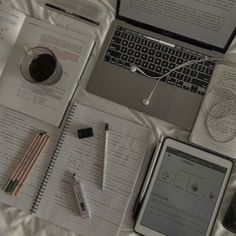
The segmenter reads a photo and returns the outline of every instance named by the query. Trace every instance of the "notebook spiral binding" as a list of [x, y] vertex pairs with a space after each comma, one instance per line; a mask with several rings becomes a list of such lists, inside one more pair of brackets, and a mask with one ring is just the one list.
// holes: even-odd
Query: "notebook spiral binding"
[[68, 131], [72, 117], [74, 113], [76, 106], [76, 104], [73, 104], [71, 108], [67, 118], [61, 134], [59, 140], [57, 144], [51, 160], [49, 164], [40, 186], [37, 194], [31, 208], [31, 213], [36, 213], [41, 200], [45, 189], [50, 177], [58, 155], [61, 148], [63, 142]]

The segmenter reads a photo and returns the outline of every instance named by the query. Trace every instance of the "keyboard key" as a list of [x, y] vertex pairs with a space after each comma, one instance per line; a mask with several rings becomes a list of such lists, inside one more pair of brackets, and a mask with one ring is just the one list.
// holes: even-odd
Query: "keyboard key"
[[123, 66], [124, 63], [122, 62], [124, 61], [118, 60], [117, 65], [119, 66]]
[[112, 64], [116, 64], [118, 60], [117, 58], [113, 58], [113, 56], [110, 60], [111, 65]]
[[147, 45], [148, 47], [153, 48], [154, 47], [154, 43], [155, 42], [149, 41]]
[[212, 75], [213, 71], [213, 69], [211, 68], [206, 68], [205, 74], [206, 73], [208, 75]]
[[137, 44], [135, 46], [135, 50], [139, 50], [137, 51], [141, 50], [141, 46]]
[[210, 80], [211, 76], [201, 73], [199, 73], [198, 76], [199, 79], [207, 82]]
[[134, 42], [136, 43], [140, 43], [141, 39], [140, 37], [135, 37]]
[[183, 85], [183, 81], [180, 81], [178, 79], [175, 85], [178, 87], [182, 87]]
[[121, 53], [119, 52], [113, 51], [115, 50], [108, 49], [106, 54], [112, 56], [113, 57], [120, 58], [121, 57]]
[[188, 90], [190, 90], [190, 87], [185, 85], [183, 85], [183, 89]]
[[206, 93], [202, 91], [200, 91], [196, 92], [200, 95], [204, 95]]
[[155, 69], [155, 65], [153, 64], [149, 64], [148, 69], [153, 70]]
[[124, 54], [121, 56], [121, 59], [125, 61], [126, 60], [128, 59], [128, 55]]
[[187, 75], [190, 74], [190, 69], [186, 67], [183, 68], [183, 73]]
[[180, 65], [184, 63], [184, 60], [180, 58], [178, 58], [176, 62], [176, 63]]
[[105, 55], [104, 60], [104, 61], [109, 62], [109, 61], [111, 57], [107, 55]]
[[182, 58], [186, 60], [188, 60], [190, 57], [190, 55], [186, 53], [183, 53], [183, 54]]
[[190, 72], [190, 76], [195, 77], [196, 77], [198, 73], [196, 72], [198, 71], [192, 70]]
[[134, 56], [137, 58], [139, 58], [141, 54], [141, 52], [135, 51]]
[[193, 78], [191, 82], [192, 84], [203, 88], [207, 88], [208, 83], [201, 80], [200, 80]]
[[150, 55], [154, 55], [155, 54], [155, 50], [151, 49], [149, 49], [148, 54]]
[[185, 75], [183, 80], [186, 82], [190, 83], [191, 82], [191, 78], [192, 77], [188, 76]]
[[131, 65], [130, 63], [126, 62], [125, 61], [124, 66], [125, 68], [130, 69]]
[[170, 74], [170, 76], [176, 78], [177, 76], [177, 72], [176, 71], [172, 71]]
[[155, 62], [154, 63], [158, 65], [160, 65], [162, 60], [158, 58], [155, 58]]
[[140, 59], [136, 59], [134, 64], [138, 66], [141, 65], [141, 60]]
[[161, 53], [163, 52], [157, 51], [156, 50], [155, 56], [161, 58], [163, 54]]
[[170, 56], [167, 54], [163, 54], [162, 58], [165, 60], [168, 60]]
[[169, 48], [167, 46], [163, 45], [161, 48], [162, 53], [163, 52], [167, 52]]
[[120, 45], [113, 43], [112, 42], [109, 46], [110, 49], [117, 51], [119, 51], [121, 47]]
[[176, 57], [175, 56], [171, 56], [169, 60], [171, 62], [175, 63], [176, 61]]
[[149, 62], [143, 61], [141, 65], [142, 67], [147, 68], [148, 67], [148, 63]]
[[131, 41], [128, 45], [129, 48], [134, 48], [134, 45], [136, 45], [132, 42]]
[[148, 47], [142, 47], [141, 51], [145, 53], [149, 52], [148, 51]]
[[156, 66], [155, 71], [159, 73], [163, 72], [162, 71], [162, 67], [160, 66]]
[[113, 37], [111, 41], [111, 42], [115, 43], [120, 44], [121, 40], [121, 38], [115, 37]]
[[169, 47], [168, 54], [173, 55], [174, 55], [176, 51], [174, 50], [176, 49], [170, 48]]
[[215, 62], [211, 61], [206, 61], [205, 60], [204, 65], [208, 67], [214, 68]]
[[119, 26], [117, 26], [116, 29], [122, 31], [123, 29], [123, 27]]
[[204, 72], [205, 71], [205, 67], [202, 65], [200, 65], [198, 69], [199, 72]]
[[169, 63], [168, 67], [170, 70], [175, 68], [177, 66], [173, 63]]
[[133, 55], [134, 51], [133, 49], [128, 49], [127, 54], [129, 55]]
[[120, 36], [121, 35], [121, 31], [117, 30], [116, 30], [114, 34], [114, 36]]
[[121, 35], [122, 38], [125, 39], [127, 38], [127, 34], [123, 32]]
[[173, 85], [175, 84], [176, 80], [175, 78], [169, 77], [167, 79], [167, 83]]
[[177, 73], [177, 79], [179, 80], [183, 80], [184, 76], [183, 74], [179, 73]]
[[143, 39], [141, 39], [140, 44], [146, 46], [147, 44], [147, 40]]
[[128, 62], [133, 63], [134, 63], [135, 59], [135, 58], [131, 56], [128, 58]]
[[127, 48], [126, 47], [122, 47], [120, 51], [123, 53], [126, 53], [127, 52]]
[[195, 93], [198, 91], [198, 87], [193, 85], [191, 87], [191, 91]]
[[175, 56], [180, 57], [181, 57], [183, 53], [180, 51], [176, 51]]
[[168, 62], [163, 60], [161, 64], [163, 67], [168, 67]]
[[141, 59], [144, 60], [146, 60], [148, 56], [147, 54], [142, 53], [141, 55]]
[[123, 46], [127, 46], [128, 45], [128, 41], [127, 40], [123, 40], [122, 43]]
[[149, 56], [148, 59], [148, 61], [152, 63], [153, 61], [154, 63], [154, 57], [153, 56]]
[[133, 41], [134, 37], [134, 35], [128, 35], [127, 38], [128, 39], [126, 40]]

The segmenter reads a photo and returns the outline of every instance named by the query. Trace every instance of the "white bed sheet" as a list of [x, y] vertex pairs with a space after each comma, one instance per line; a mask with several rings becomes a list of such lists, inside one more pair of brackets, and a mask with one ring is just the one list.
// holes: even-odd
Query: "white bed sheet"
[[[136, 122], [153, 128], [156, 137], [163, 133], [166, 135], [182, 140], [188, 140], [189, 132], [179, 129], [174, 126], [162, 121], [152, 118], [130, 109], [98, 97], [88, 93], [84, 90], [85, 85], [90, 75], [105, 35], [109, 27], [109, 25], [114, 18], [116, 0], [89, 0], [96, 2], [102, 6], [104, 10], [104, 17], [101, 24], [98, 26], [92, 26], [73, 19], [45, 9], [43, 6], [43, 0], [0, 0], [0, 3], [12, 7], [21, 11], [27, 15], [32, 16], [75, 31], [80, 31], [81, 29], [96, 40], [96, 45], [85, 72], [81, 80], [75, 99], [82, 103]], [[0, 203], [0, 236], [76, 236], [76, 234], [40, 219], [16, 209]], [[216, 222], [214, 228], [212, 235], [221, 236], [235, 235], [224, 229], [221, 222], [230, 200], [236, 188], [236, 169], [234, 169]], [[138, 193], [138, 185], [132, 197], [130, 205], [118, 236], [130, 236], [137, 235], [132, 231], [133, 223], [131, 217], [131, 211], [133, 203]], [[226, 54], [236, 63], [236, 43], [235, 40]]]

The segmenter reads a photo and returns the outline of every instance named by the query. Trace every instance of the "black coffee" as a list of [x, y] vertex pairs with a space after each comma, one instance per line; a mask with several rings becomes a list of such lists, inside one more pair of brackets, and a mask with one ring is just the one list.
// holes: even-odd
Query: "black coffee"
[[40, 54], [37, 58], [33, 59], [29, 67], [29, 72], [32, 78], [35, 82], [42, 82], [49, 78], [54, 72], [56, 67], [56, 61], [54, 57], [49, 54]]

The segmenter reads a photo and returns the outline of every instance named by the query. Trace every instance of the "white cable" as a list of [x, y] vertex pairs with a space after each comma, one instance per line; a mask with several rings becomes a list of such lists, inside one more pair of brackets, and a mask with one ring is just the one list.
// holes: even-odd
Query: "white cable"
[[137, 71], [138, 71], [145, 76], [152, 79], [157, 79], [157, 80], [154, 86], [150, 92], [148, 97], [143, 99], [142, 101], [143, 105], [148, 106], [150, 103], [152, 97], [158, 85], [160, 80], [166, 76], [167, 76], [174, 71], [175, 71], [183, 67], [185, 67], [196, 63], [208, 61], [223, 61], [226, 59], [216, 58], [209, 58], [208, 57], [201, 59], [197, 60], [193, 60], [189, 61], [177, 66], [166, 73], [166, 74], [159, 76], [156, 77], [147, 75], [144, 71], [135, 65], [132, 65], [131, 68], [130, 68], [133, 73]]

